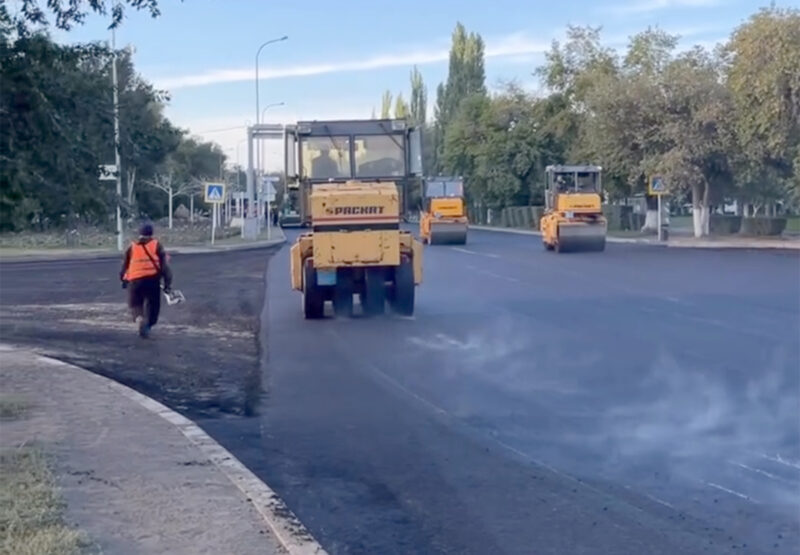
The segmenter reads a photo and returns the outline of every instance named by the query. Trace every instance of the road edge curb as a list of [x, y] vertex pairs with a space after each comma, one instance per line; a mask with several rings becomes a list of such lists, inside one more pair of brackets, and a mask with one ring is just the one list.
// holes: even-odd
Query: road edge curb
[[193, 445], [200, 450], [231, 483], [244, 495], [246, 499], [255, 509], [273, 533], [279, 544], [291, 555], [327, 555], [327, 553], [297, 517], [271, 488], [254, 474], [230, 452], [212, 438], [195, 423], [157, 401], [141, 393], [110, 378], [100, 375], [85, 368], [51, 357], [43, 355], [24, 347], [4, 343], [0, 343], [0, 352], [11, 350], [27, 351], [40, 360], [51, 364], [62, 365], [86, 372], [101, 382], [173, 425]]
[[[780, 250], [793, 251], [800, 250], [800, 241], [785, 241], [789, 244], [770, 243], [762, 244], [745, 243], [739, 244], [723, 241], [716, 243], [712, 241], [701, 242], [695, 244], [691, 243], [667, 241], [660, 243], [650, 239], [631, 238], [607, 236], [606, 241], [610, 243], [627, 244], [634, 244], [677, 249], [723, 249], [730, 250], [734, 249], [745, 250]], [[474, 225], [469, 227], [479, 231], [536, 236], [541, 236], [541, 232], [533, 230], [514, 228], [504, 228], [489, 226]]]
[[[288, 241], [284, 234], [283, 238], [267, 241], [218, 247], [185, 245], [173, 247], [165, 246], [167, 253], [187, 255], [196, 254], [207, 254], [254, 250], [274, 247], [282, 245]], [[0, 257], [0, 264], [43, 262], [63, 262], [87, 260], [97, 260], [120, 259], [121, 253], [115, 252], [87, 253], [77, 253], [73, 255], [62, 255], [50, 256], [28, 255]]]
[[[533, 229], [511, 228], [505, 228], [489, 226], [475, 225], [471, 225], [469, 229], [474, 229], [478, 231], [493, 232], [541, 237], [542, 233]], [[619, 237], [607, 236], [606, 241], [610, 243], [631, 244], [637, 244], [655, 246], [667, 246], [664, 244], [658, 244], [646, 239], [629, 238]]]

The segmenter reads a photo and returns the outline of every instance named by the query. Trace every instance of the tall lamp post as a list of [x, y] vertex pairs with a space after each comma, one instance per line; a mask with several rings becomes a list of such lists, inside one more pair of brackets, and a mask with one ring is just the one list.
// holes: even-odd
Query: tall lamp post
[[[255, 77], [256, 99], [256, 125], [260, 124], [260, 119], [261, 113], [260, 108], [259, 85], [259, 56], [264, 47], [271, 44], [287, 40], [288, 36], [284, 35], [282, 37], [266, 41], [259, 46], [255, 56]], [[252, 211], [255, 205], [255, 170], [252, 166], [253, 151], [252, 148], [252, 142], [250, 142], [248, 153], [249, 158], [251, 162], [249, 171], [248, 182], [248, 189], [247, 193], [249, 205], [247, 215], [255, 215]], [[254, 167], [258, 168], [258, 161]], [[243, 237], [245, 227], [243, 225]]]
[[[259, 82], [259, 56], [263, 48], [271, 44], [288, 40], [288, 36], [285, 35], [279, 38], [269, 40], [260, 45], [255, 56], [255, 77], [256, 99], [256, 124], [260, 123], [260, 118], [261, 114], [260, 107]], [[255, 167], [260, 168], [260, 155]], [[268, 108], [275, 105], [268, 105], [264, 111]]]

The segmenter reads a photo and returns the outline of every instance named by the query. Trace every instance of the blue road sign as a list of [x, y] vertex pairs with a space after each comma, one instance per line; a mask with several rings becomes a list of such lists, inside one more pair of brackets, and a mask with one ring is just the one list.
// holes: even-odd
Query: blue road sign
[[225, 196], [225, 185], [221, 183], [205, 183], [205, 201], [208, 203], [223, 203]]
[[650, 181], [649, 186], [649, 193], [652, 195], [659, 195], [667, 193], [667, 189], [665, 181], [662, 176], [653, 176]]

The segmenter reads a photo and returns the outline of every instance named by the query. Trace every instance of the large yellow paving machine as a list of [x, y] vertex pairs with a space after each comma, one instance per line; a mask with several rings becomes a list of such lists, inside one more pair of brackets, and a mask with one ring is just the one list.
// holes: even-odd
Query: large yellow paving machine
[[365, 120], [360, 121], [302, 122], [287, 130], [287, 152], [297, 145], [291, 164], [287, 162], [287, 175], [296, 180], [301, 219], [312, 231], [299, 237], [291, 249], [291, 286], [303, 294], [303, 312], [307, 319], [323, 318], [326, 301], [331, 301], [336, 316], [353, 316], [355, 297], [359, 298], [363, 315], [373, 316], [384, 312], [387, 300], [394, 311], [403, 315], [414, 314], [415, 288], [422, 281], [422, 246], [409, 232], [399, 229], [404, 213], [405, 188], [412, 177], [420, 174], [419, 133], [401, 120]]
[[436, 177], [425, 180], [424, 184], [423, 209], [420, 218], [420, 236], [423, 242], [430, 244], [465, 244], [467, 240], [468, 219], [465, 208], [463, 179], [459, 178]]
[[546, 211], [540, 222], [543, 242], [546, 249], [558, 252], [603, 251], [606, 244], [607, 222], [602, 212], [601, 183], [602, 168], [598, 166], [578, 166], [555, 165], [546, 167]]

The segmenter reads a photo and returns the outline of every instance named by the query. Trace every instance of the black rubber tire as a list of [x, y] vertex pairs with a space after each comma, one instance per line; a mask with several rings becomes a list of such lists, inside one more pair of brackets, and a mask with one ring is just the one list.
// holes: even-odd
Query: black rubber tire
[[337, 281], [333, 293], [333, 301], [334, 313], [337, 317], [348, 318], [352, 317], [353, 313], [353, 281], [351, 272], [346, 269], [339, 269], [337, 272]]
[[375, 316], [384, 314], [385, 310], [386, 293], [385, 272], [385, 268], [367, 268], [364, 273], [364, 291], [361, 297], [361, 303], [365, 316]]
[[406, 316], [410, 316], [414, 314], [415, 292], [413, 262], [410, 260], [405, 260], [395, 270], [395, 274], [391, 304], [393, 311], [398, 314]]
[[605, 251], [606, 243], [606, 239], [607, 238], [603, 237], [602, 242], [598, 243], [597, 247], [595, 248], [595, 252], [603, 252]]
[[310, 261], [306, 261], [304, 268], [303, 291], [303, 303], [304, 315], [306, 319], [321, 319], [324, 315], [324, 299], [321, 291], [317, 284], [316, 275], [316, 271]]

